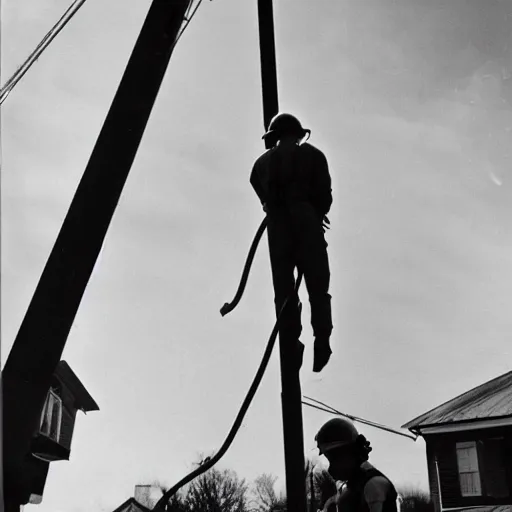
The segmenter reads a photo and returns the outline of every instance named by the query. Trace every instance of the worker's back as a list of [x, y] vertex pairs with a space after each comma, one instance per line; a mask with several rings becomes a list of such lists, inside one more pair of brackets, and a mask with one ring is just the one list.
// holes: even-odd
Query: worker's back
[[280, 144], [261, 155], [255, 163], [251, 176], [251, 181], [261, 200], [266, 206], [269, 214], [284, 209], [288, 210], [302, 204], [307, 203], [312, 206], [321, 217], [327, 213], [332, 202], [330, 179], [326, 157], [320, 150], [308, 143], [300, 144]]

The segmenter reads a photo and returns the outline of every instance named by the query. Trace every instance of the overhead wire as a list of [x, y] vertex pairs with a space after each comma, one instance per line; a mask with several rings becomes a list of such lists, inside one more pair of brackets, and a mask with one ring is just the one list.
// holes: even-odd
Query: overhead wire
[[303, 400], [302, 404], [329, 413], [338, 415], [343, 416], [350, 419], [355, 422], [357, 422], [398, 435], [404, 437], [411, 439], [415, 441], [419, 437], [414, 435], [405, 433], [391, 427], [358, 417], [350, 414], [344, 413], [320, 401], [307, 396], [303, 396], [305, 399], [315, 403], [314, 405]]
[[24, 62], [6, 82], [0, 90], [0, 105], [3, 103], [10, 93], [48, 46], [62, 30], [83, 5], [87, 0], [75, 0], [69, 8], [64, 13], [54, 26], [50, 30], [36, 47], [30, 54]]
[[[23, 63], [5, 83], [0, 90], [0, 105], [4, 104], [3, 103], [18, 83], [46, 49], [83, 5], [87, 0], [75, 0], [73, 3], [65, 12], [57, 22], [44, 37]], [[192, 8], [193, 2], [190, 3], [185, 16], [185, 21], [174, 42], [172, 48], [173, 50], [179, 40], [194, 17], [203, 0], [199, 0], [191, 14], [190, 13]]]
[[198, 1], [191, 15], [190, 12], [192, 8], [193, 2], [190, 3], [185, 15], [185, 22], [182, 27], [176, 38], [176, 39], [172, 48], [174, 49], [174, 48], [192, 20], [193, 19], [203, 0], [198, 0]]

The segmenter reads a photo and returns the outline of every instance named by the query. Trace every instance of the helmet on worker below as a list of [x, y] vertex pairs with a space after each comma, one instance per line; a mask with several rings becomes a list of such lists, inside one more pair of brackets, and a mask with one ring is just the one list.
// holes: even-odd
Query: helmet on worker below
[[359, 433], [351, 421], [344, 418], [338, 417], [330, 420], [323, 425], [318, 432], [315, 438], [321, 456], [322, 455], [331, 450], [342, 447], [347, 447], [353, 445], [359, 437]]
[[294, 116], [288, 113], [280, 113], [273, 117], [266, 132], [262, 138], [265, 139], [272, 136], [274, 138], [278, 140], [285, 135], [295, 135], [301, 138], [311, 134], [311, 130], [303, 128], [299, 120]]

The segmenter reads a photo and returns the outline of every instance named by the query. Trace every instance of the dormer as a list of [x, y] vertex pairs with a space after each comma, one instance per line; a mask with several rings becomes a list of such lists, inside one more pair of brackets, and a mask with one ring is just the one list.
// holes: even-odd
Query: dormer
[[89, 412], [100, 409], [97, 404], [65, 361], [61, 361], [56, 368], [48, 394], [40, 416], [39, 429], [34, 435], [32, 446], [32, 453], [36, 458], [48, 462], [60, 460], [69, 460], [75, 421], [77, 411]]

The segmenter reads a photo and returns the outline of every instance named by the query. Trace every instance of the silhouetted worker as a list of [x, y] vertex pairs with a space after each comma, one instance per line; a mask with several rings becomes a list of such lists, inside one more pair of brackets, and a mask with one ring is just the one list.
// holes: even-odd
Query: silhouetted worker
[[[331, 355], [330, 338], [332, 330], [331, 299], [329, 292], [330, 273], [324, 230], [329, 222], [326, 216], [332, 204], [331, 180], [325, 155], [311, 144], [301, 142], [311, 130], [304, 129], [296, 117], [282, 113], [273, 118], [263, 139], [270, 138], [272, 147], [257, 159], [252, 170], [250, 181], [267, 214], [267, 228], [275, 298], [276, 311], [279, 312], [283, 303], [294, 290], [294, 268], [303, 272], [311, 307], [311, 322], [315, 338], [313, 372], [320, 372], [326, 365]], [[304, 346], [299, 341], [302, 329], [300, 316], [301, 306], [298, 299], [289, 303], [283, 315], [280, 332], [289, 333], [291, 339], [297, 342], [297, 357], [301, 366]]]
[[336, 510], [340, 512], [397, 512], [397, 493], [391, 481], [373, 466], [369, 462], [369, 454], [372, 450], [369, 442], [363, 435], [359, 434], [352, 422], [343, 418], [333, 418], [322, 426], [315, 438], [321, 455], [325, 456], [329, 462], [329, 472], [335, 481], [341, 481], [345, 484], [338, 494], [327, 500], [323, 508], [323, 512], [330, 512]]

